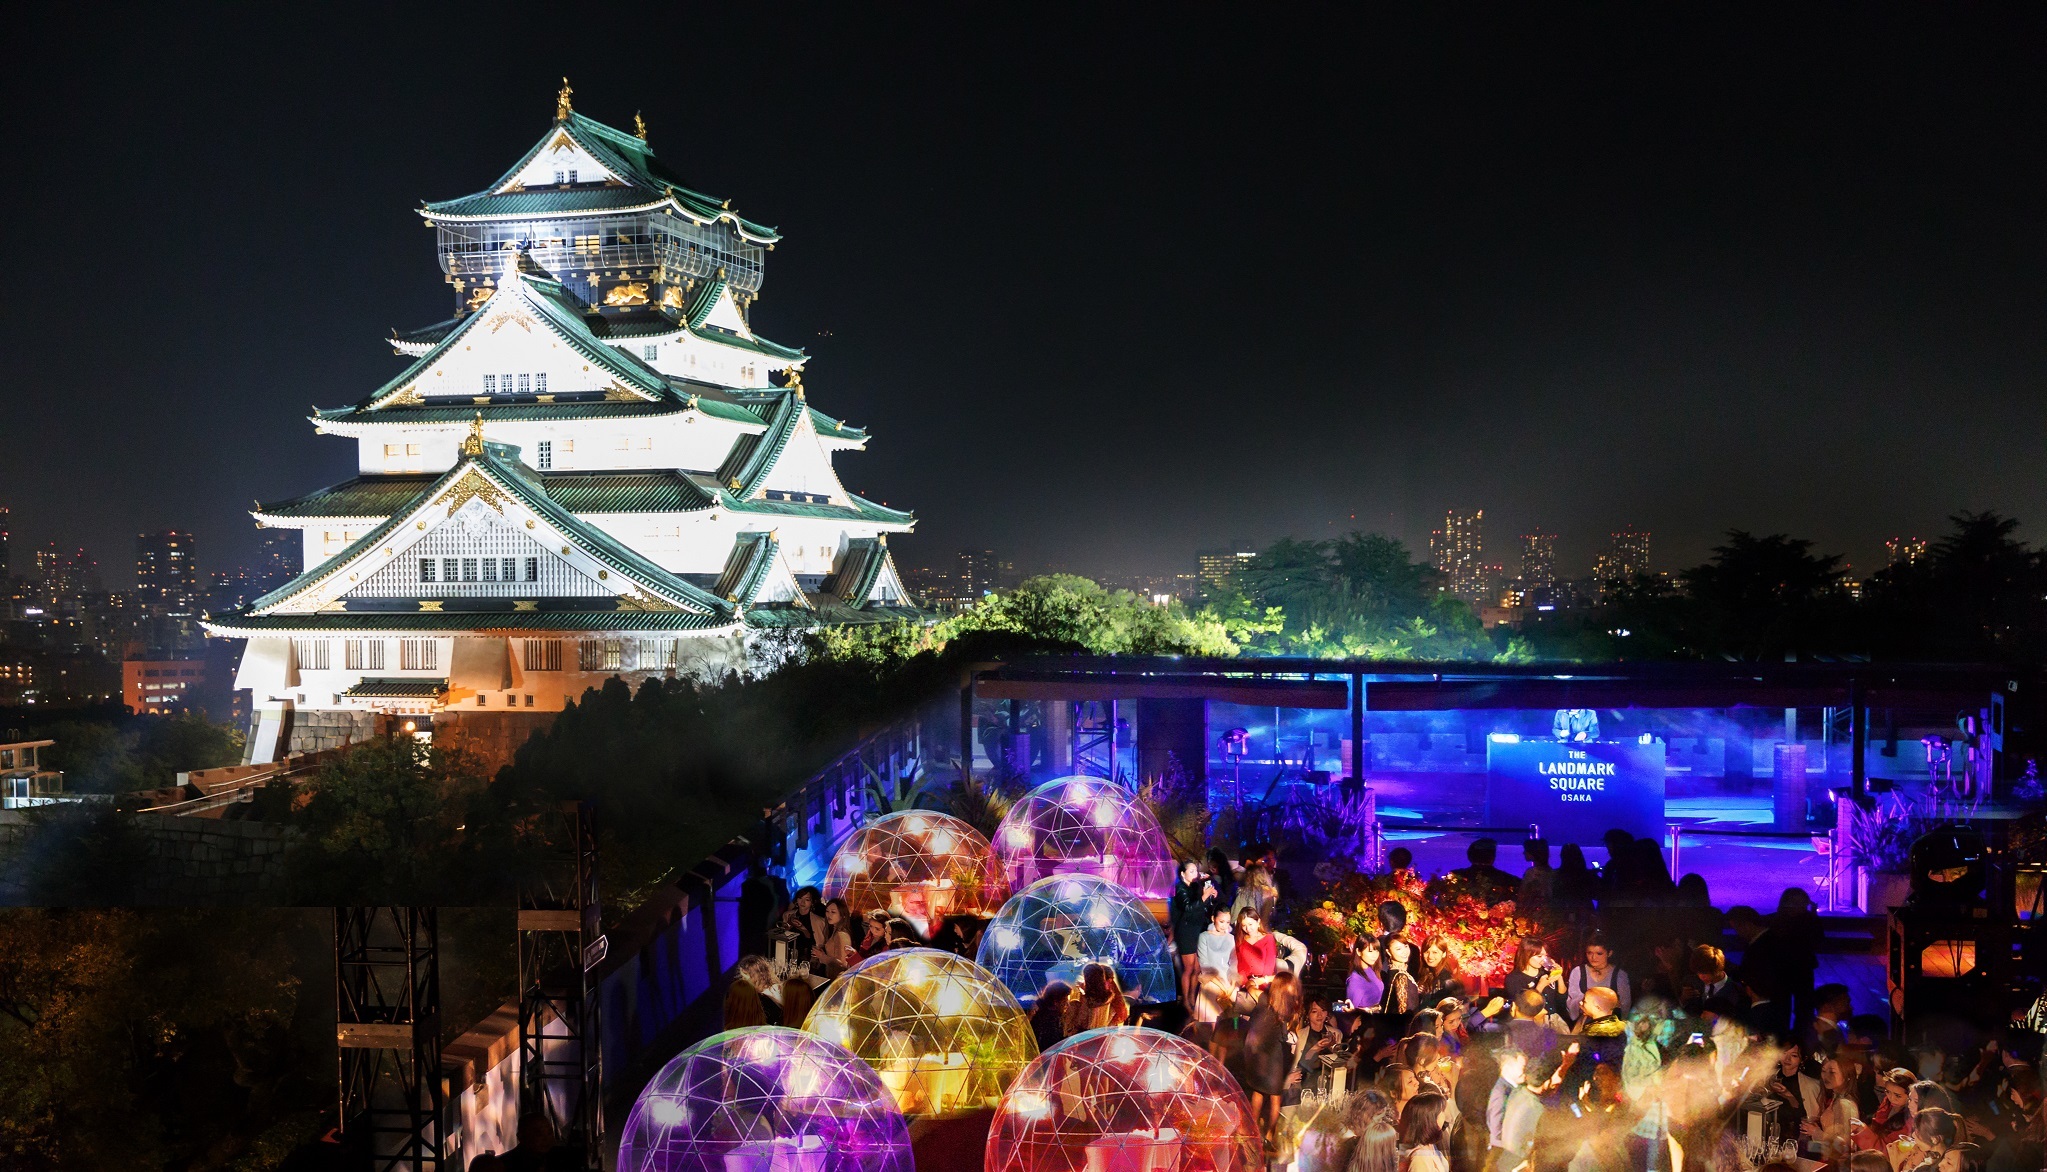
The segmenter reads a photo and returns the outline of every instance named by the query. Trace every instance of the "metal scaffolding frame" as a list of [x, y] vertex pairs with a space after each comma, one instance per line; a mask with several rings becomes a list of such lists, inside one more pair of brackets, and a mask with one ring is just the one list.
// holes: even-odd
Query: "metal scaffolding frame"
[[517, 917], [520, 990], [519, 1031], [522, 1113], [544, 1113], [566, 1147], [580, 1148], [585, 1168], [599, 1169], [603, 1130], [600, 1004], [592, 995], [589, 971], [604, 958], [608, 940], [601, 934], [597, 844], [590, 802], [561, 802], [551, 833], [548, 856], [533, 880], [522, 889]]
[[442, 1169], [445, 1087], [441, 1073], [437, 913], [432, 907], [335, 907], [336, 1020], [339, 1119], [343, 1139], [375, 1169]]

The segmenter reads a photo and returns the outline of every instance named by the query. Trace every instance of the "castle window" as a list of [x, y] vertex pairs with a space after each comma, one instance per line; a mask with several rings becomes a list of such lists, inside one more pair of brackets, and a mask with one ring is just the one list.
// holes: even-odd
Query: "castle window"
[[557, 168], [553, 173], [553, 179], [555, 184], [559, 185], [565, 183], [565, 171]]
[[524, 706], [528, 708], [534, 708], [534, 696], [530, 695], [524, 695]]
[[302, 639], [295, 640], [298, 665], [301, 670], [321, 671], [328, 670], [330, 665], [329, 641], [325, 639]]
[[409, 639], [401, 641], [400, 670], [414, 671], [425, 670], [436, 670], [438, 665], [438, 644], [436, 640], [428, 639]]
[[507, 582], [517, 581], [517, 559], [510, 557], [500, 559], [502, 570], [501, 580]]
[[419, 581], [423, 583], [432, 583], [436, 581], [436, 560], [431, 558], [421, 558], [419, 562]]
[[562, 641], [558, 639], [529, 639], [524, 641], [524, 666], [527, 671], [562, 671]]
[[658, 358], [659, 347], [656, 343], [643, 346], [643, 358], [649, 362], [653, 362]]
[[497, 582], [497, 558], [483, 558], [482, 563], [482, 582]]
[[349, 639], [345, 641], [344, 656], [346, 669], [351, 671], [380, 670], [384, 669], [384, 648], [382, 640]]
[[538, 578], [538, 570], [539, 562], [537, 557], [526, 557], [525, 562], [525, 567], [524, 581], [535, 582]]
[[534, 381], [533, 388], [535, 394], [543, 394], [547, 393], [547, 376], [546, 372], [540, 372], [533, 375]]
[[476, 558], [464, 558], [459, 560], [461, 565], [461, 582], [477, 582], [478, 566]]
[[542, 470], [550, 470], [553, 465], [553, 442], [544, 440], [538, 442], [538, 467]]
[[460, 581], [459, 560], [454, 558], [442, 558], [443, 581], [451, 583]]
[[479, 694], [476, 699], [476, 706], [481, 707], [486, 706], [487, 700], [487, 695]]
[[486, 394], [495, 394], [497, 389], [497, 376], [493, 374], [485, 374], [483, 377], [483, 392]]
[[517, 393], [522, 394], [527, 394], [531, 393], [531, 376], [528, 374], [521, 374], [517, 376]]
[[575, 168], [569, 168], [567, 171], [567, 182], [571, 184], [578, 182], [578, 170]]

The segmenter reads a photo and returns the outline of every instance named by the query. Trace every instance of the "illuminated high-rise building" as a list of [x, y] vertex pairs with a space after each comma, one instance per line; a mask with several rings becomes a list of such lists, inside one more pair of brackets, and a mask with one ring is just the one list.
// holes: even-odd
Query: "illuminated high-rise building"
[[162, 532], [139, 534], [137, 538], [136, 598], [144, 612], [167, 617], [196, 617], [202, 610], [208, 586], [196, 563], [193, 534], [168, 529]]
[[1482, 509], [1468, 512], [1451, 509], [1446, 512], [1445, 527], [1431, 534], [1431, 549], [1435, 566], [1444, 577], [1443, 590], [1475, 605], [1484, 601], [1489, 593], [1487, 568], [1483, 560]]
[[1887, 569], [1916, 564], [1925, 557], [1928, 549], [1928, 542], [1922, 538], [1892, 537], [1885, 542], [1888, 555]]
[[1195, 588], [1199, 597], [1206, 598], [1215, 596], [1239, 570], [1255, 562], [1257, 554], [1250, 541], [1240, 540], [1225, 548], [1197, 551], [1196, 556]]
[[1557, 579], [1556, 566], [1556, 535], [1538, 531], [1520, 536], [1520, 562], [1518, 572], [1519, 585], [1524, 590], [1554, 586]]
[[1609, 546], [1595, 558], [1594, 578], [1603, 593], [1609, 582], [1628, 582], [1638, 575], [1649, 573], [1650, 533], [1628, 525], [1610, 535]]

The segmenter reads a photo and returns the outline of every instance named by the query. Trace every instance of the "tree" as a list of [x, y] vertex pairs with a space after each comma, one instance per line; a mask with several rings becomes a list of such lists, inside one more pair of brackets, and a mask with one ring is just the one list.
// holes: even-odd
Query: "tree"
[[1691, 605], [1685, 609], [1681, 639], [1694, 653], [1732, 655], [1742, 659], [1777, 658], [1787, 652], [1838, 651], [1850, 629], [1851, 605], [1840, 555], [1814, 555], [1812, 541], [1776, 534], [1759, 537], [1742, 530], [1729, 530], [1725, 544], [1714, 547], [1712, 559], [1680, 575]]
[[493, 868], [481, 866], [492, 830], [509, 830], [509, 824], [492, 817], [480, 801], [487, 785], [479, 760], [464, 751], [433, 746], [411, 735], [391, 735], [358, 745], [324, 766], [307, 786], [294, 819], [300, 833], [287, 857], [287, 872], [294, 897], [300, 903], [463, 902], [462, 894], [493, 885]]

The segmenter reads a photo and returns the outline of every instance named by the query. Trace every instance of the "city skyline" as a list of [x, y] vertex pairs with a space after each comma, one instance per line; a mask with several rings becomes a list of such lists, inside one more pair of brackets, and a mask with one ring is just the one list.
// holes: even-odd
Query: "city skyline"
[[[464, 187], [526, 145], [566, 71], [591, 113], [628, 126], [636, 109], [702, 188], [744, 194], [750, 213], [786, 227], [760, 328], [817, 355], [806, 381], [879, 439], [848, 487], [886, 505], [919, 508], [918, 532], [897, 542], [907, 563], [995, 547], [1023, 565], [1060, 561], [1100, 574], [1145, 572], [1237, 533], [1259, 542], [1383, 530], [1419, 553], [1446, 507], [1484, 500], [1495, 533], [1555, 530], [1560, 563], [1586, 563], [1623, 522], [1658, 533], [1664, 566], [1696, 564], [1728, 528], [1800, 536], [1873, 572], [1889, 535], [1938, 533], [1955, 510], [1998, 509], [2047, 534], [2047, 484], [2030, 474], [2047, 421], [2046, 241], [2032, 205], [2047, 163], [2047, 98], [2026, 82], [2042, 13], [1957, 22], [1944, 13], [1775, 14], [1734, 42], [1687, 13], [1636, 13], [1618, 21], [1372, 17], [1310, 45], [1247, 20], [1225, 36], [1128, 14], [1096, 14], [1085, 31], [828, 15], [794, 24], [777, 44], [778, 85], [758, 88], [738, 34], [716, 31], [682, 83], [640, 86], [537, 58], [507, 62], [485, 101], [392, 18], [262, 14], [203, 35], [172, 11], [142, 11], [90, 30], [62, 9], [30, 13], [16, 95], [37, 110], [43, 165], [64, 180], [15, 185], [5, 195], [15, 223], [69, 224], [81, 186], [128, 192], [147, 173], [149, 231], [30, 233], [17, 262], [30, 272], [134, 273], [173, 290], [111, 345], [62, 299], [27, 299], [0, 329], [25, 366], [0, 397], [0, 429], [39, 439], [39, 473], [11, 489], [15, 549], [81, 544], [111, 568], [133, 532], [188, 528], [227, 565], [256, 548], [247, 503], [350, 476], [348, 455], [306, 433], [307, 406], [351, 403], [396, 373], [387, 334], [447, 316], [450, 295], [421, 249], [416, 200]], [[622, 47], [612, 77], [653, 71], [660, 19]], [[1283, 60], [1272, 86], [1232, 92], [1228, 63]], [[1904, 68], [1924, 52], [1971, 60], [1963, 75]], [[94, 394], [78, 395], [65, 355], [94, 354]], [[207, 166], [191, 166], [193, 111], [204, 111]], [[1223, 242], [1278, 226], [1270, 247], [1247, 253]], [[1554, 69], [1600, 79], [1586, 88], [1542, 85]], [[151, 67], [168, 50], [189, 61], [182, 81]], [[1255, 254], [1259, 298], [1240, 298]]]

